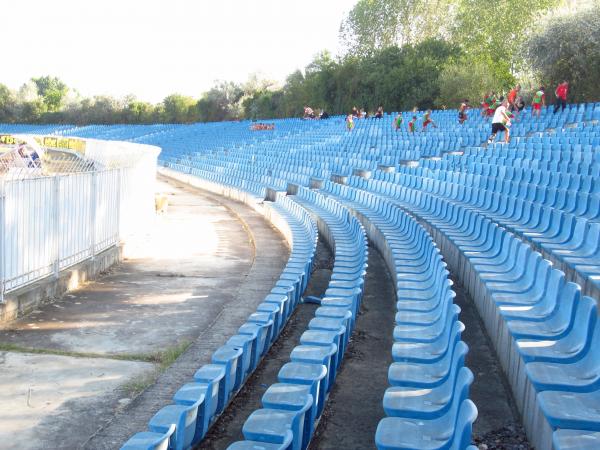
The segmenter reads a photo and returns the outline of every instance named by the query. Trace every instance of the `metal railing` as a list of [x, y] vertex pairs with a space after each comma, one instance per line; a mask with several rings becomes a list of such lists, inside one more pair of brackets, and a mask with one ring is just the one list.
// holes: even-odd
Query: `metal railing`
[[18, 177], [12, 176], [0, 177], [0, 302], [4, 300], [4, 294], [49, 276], [58, 276], [60, 271], [95, 256], [113, 246], [118, 245], [122, 237], [134, 231], [151, 219], [154, 213], [154, 186], [158, 148], [127, 143], [95, 141], [91, 146], [100, 154], [105, 155], [117, 149], [121, 156], [129, 151], [137, 156], [129, 160], [129, 164], [92, 164], [87, 171], [63, 173], [49, 176], [36, 175], [28, 178], [20, 171]]

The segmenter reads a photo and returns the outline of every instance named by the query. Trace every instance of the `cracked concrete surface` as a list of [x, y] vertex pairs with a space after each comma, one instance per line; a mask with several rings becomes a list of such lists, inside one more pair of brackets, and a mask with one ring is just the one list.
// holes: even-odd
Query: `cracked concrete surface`
[[[161, 407], [169, 403], [172, 395], [204, 363], [208, 362], [213, 351], [231, 336], [261, 301], [277, 279], [288, 258], [289, 251], [282, 237], [257, 213], [244, 205], [187, 187], [162, 177], [157, 189], [169, 194], [169, 211], [127, 242], [125, 249], [126, 260], [97, 281], [68, 294], [58, 301], [44, 306], [0, 331], [0, 344], [18, 346], [44, 352], [75, 352], [89, 354], [95, 358], [12, 352], [3, 352], [0, 361], [0, 390], [3, 395], [0, 408], [0, 448], [19, 448], [23, 449], [118, 448], [131, 434], [145, 429], [148, 419]], [[133, 400], [122, 387], [124, 383], [139, 380], [154, 373], [156, 365], [137, 361], [110, 359], [115, 357], [139, 359], [187, 341], [193, 344], [171, 367], [159, 375], [157, 382]]]

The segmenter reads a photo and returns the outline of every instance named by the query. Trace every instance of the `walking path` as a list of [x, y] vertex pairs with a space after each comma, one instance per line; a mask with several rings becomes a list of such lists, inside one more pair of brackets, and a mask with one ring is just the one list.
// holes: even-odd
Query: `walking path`
[[158, 182], [158, 190], [170, 194], [168, 211], [130, 240], [125, 248], [126, 260], [101, 278], [51, 304], [45, 305], [0, 331], [0, 448], [10, 442], [10, 448], [116, 448], [134, 432], [145, 429], [148, 420], [203, 363], [209, 362], [212, 351], [227, 340], [261, 301], [277, 279], [288, 258], [289, 251], [281, 236], [257, 213], [244, 205], [213, 196], [164, 178]]

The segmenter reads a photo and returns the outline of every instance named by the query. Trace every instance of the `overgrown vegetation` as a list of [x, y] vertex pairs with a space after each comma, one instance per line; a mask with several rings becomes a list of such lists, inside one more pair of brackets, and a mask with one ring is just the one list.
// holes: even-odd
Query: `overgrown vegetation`
[[158, 104], [151, 104], [131, 96], [120, 99], [104, 96], [83, 98], [55, 77], [33, 78], [15, 92], [0, 83], [0, 122], [99, 124], [128, 123], [183, 123], [299, 116], [306, 104], [336, 114], [346, 113], [354, 106], [372, 111], [380, 104], [388, 111], [439, 106], [455, 107], [462, 98], [470, 98], [474, 105], [487, 90], [505, 91], [519, 81], [527, 91], [542, 83], [551, 87], [564, 79], [571, 81], [571, 99], [579, 101], [600, 101], [600, 85], [597, 80], [600, 69], [600, 0], [509, 0], [484, 2], [479, 0], [359, 0], [341, 24], [340, 37], [346, 51], [337, 58], [323, 51], [303, 70], [290, 74], [283, 85], [251, 77], [246, 83], [220, 82], [197, 99], [177, 94], [170, 95]]
[[0, 351], [11, 352], [61, 356], [87, 358], [104, 358], [128, 361], [133, 361], [153, 363], [157, 365], [155, 370], [149, 372], [142, 376], [129, 380], [120, 387], [130, 397], [135, 397], [144, 390], [155, 382], [158, 376], [175, 362], [177, 358], [181, 355], [188, 349], [192, 342], [189, 340], [183, 340], [175, 345], [162, 350], [150, 353], [128, 354], [104, 354], [89, 352], [84, 352], [66, 351], [57, 349], [39, 348], [28, 347], [9, 343], [0, 343]]
[[164, 350], [160, 350], [152, 353], [126, 354], [108, 354], [89, 352], [83, 352], [69, 351], [57, 349], [28, 347], [15, 344], [0, 342], [0, 351], [8, 351], [13, 352], [62, 356], [88, 358], [103, 358], [130, 361], [134, 361], [154, 363], [159, 365], [160, 370], [164, 370], [174, 363], [177, 358], [191, 345], [191, 341], [187, 340], [183, 340], [177, 344]]

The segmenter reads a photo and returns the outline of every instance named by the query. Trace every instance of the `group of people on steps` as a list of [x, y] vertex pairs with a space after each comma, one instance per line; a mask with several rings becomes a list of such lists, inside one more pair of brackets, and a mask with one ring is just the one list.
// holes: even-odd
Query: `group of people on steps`
[[[510, 127], [513, 121], [524, 108], [518, 101], [521, 86], [517, 85], [514, 89], [510, 91], [506, 99], [502, 97], [498, 98], [499, 104], [493, 111], [492, 126], [492, 132], [487, 143], [493, 143], [496, 137], [499, 132], [504, 132], [504, 143], [508, 144], [510, 141]], [[556, 101], [554, 108], [554, 114], [560, 109], [564, 111], [566, 104], [569, 87], [569, 82], [565, 80], [558, 85], [555, 91]], [[533, 95], [532, 100], [532, 117], [540, 118], [542, 108], [546, 103], [545, 87], [541, 86]]]
[[[510, 143], [510, 127], [512, 123], [525, 108], [525, 103], [521, 94], [521, 87], [518, 83], [514, 88], [510, 90], [506, 98], [502, 96], [498, 96], [493, 92], [486, 93], [481, 104], [481, 112], [482, 116], [491, 118], [492, 126], [492, 133], [487, 142], [492, 144], [499, 132], [504, 132], [505, 143]], [[554, 113], [565, 109], [570, 84], [565, 80], [557, 86], [555, 91], [556, 101]], [[532, 96], [532, 116], [540, 117], [542, 108], [546, 103], [545, 89], [542, 85]], [[355, 107], [346, 118], [346, 126], [348, 131], [353, 131], [355, 124], [355, 119], [367, 118], [370, 116], [363, 110], [359, 110]], [[461, 103], [458, 109], [458, 122], [463, 125], [468, 119], [467, 111], [472, 108], [466, 98]], [[426, 131], [428, 126], [438, 127], [431, 117], [431, 110], [427, 110], [422, 117], [421, 131]], [[416, 132], [418, 117], [414, 113], [407, 125], [408, 131], [412, 133]], [[395, 130], [401, 130], [404, 118], [401, 112], [393, 120], [392, 125]], [[379, 106], [374, 116], [376, 118], [383, 118], [383, 107]]]

